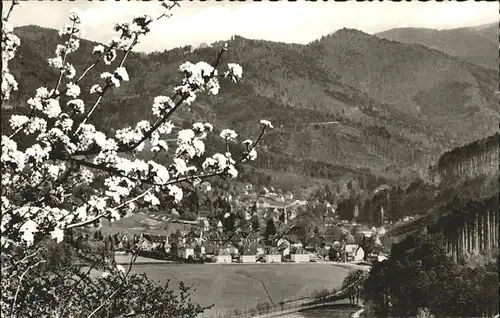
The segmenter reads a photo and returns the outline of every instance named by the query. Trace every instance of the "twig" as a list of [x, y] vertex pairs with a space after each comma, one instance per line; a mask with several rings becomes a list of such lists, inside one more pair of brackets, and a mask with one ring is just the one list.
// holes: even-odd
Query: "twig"
[[[110, 214], [111, 212], [112, 211], [108, 211], [106, 212], [96, 216], [91, 219], [77, 223], [69, 224], [71, 225], [66, 226], [66, 229], [69, 229], [86, 225], [94, 222], [105, 216]], [[141, 198], [150, 192], [154, 188], [149, 188], [149, 189], [145, 191], [141, 194], [113, 208], [113, 210], [116, 210], [125, 205], [133, 202]]]
[[62, 61], [62, 68], [60, 71], [57, 82], [53, 91], [51, 95], [53, 95], [50, 97], [54, 97], [61, 83], [64, 72], [65, 74], [64, 68], [66, 60], [67, 59], [69, 46], [74, 33], [74, 28], [76, 24], [76, 21], [73, 21], [71, 32], [69, 35], [67, 43], [66, 50], [64, 50], [64, 55]]
[[14, 7], [19, 4], [18, 0], [12, 0], [12, 3], [8, 11], [6, 16], [2, 19], [7, 22], [10, 17], [11, 12], [12, 13]]
[[79, 132], [82, 127], [87, 121], [91, 115], [97, 107], [101, 101], [103, 97], [106, 92], [111, 86], [110, 82], [109, 81], [103, 89], [98, 98], [95, 102], [91, 109], [87, 114], [82, 122], [81, 122], [73, 135], [75, 135]]
[[[79, 132], [81, 128], [86, 122], [102, 100], [102, 99], [109, 88], [112, 86], [110, 81], [108, 79], [108, 81], [91, 109], [87, 114], [82, 122], [81, 122], [73, 135], [75, 135]], [[134, 38], [132, 42], [125, 52], [124, 55], [120, 61], [119, 66], [119, 68], [123, 66], [130, 52], [138, 42], [138, 34], [135, 34]]]
[[104, 54], [101, 54], [99, 58], [92, 64], [88, 67], [87, 67], [80, 77], [75, 81], [75, 84], [78, 84], [89, 71], [98, 64], [100, 60], [104, 57]]
[[130, 265], [129, 263], [129, 268], [125, 276], [127, 277], [129, 274], [132, 268], [132, 267], [135, 263], [138, 256], [137, 252], [136, 254], [135, 252], [131, 258]]

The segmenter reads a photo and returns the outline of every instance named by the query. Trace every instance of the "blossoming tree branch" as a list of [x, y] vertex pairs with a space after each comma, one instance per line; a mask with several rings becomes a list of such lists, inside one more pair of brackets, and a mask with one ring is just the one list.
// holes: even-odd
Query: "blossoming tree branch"
[[[131, 159], [126, 155], [140, 152], [148, 142], [153, 152], [159, 156], [167, 156], [170, 145], [164, 139], [171, 134], [174, 126], [169, 120], [174, 112], [184, 105], [191, 105], [202, 91], [215, 96], [219, 91], [219, 66], [227, 47], [221, 49], [216, 60], [212, 65], [206, 62], [186, 62], [178, 67], [183, 76], [181, 83], [174, 88], [171, 96], [158, 96], [154, 98], [152, 108], [153, 120], [141, 120], [133, 127], [118, 129], [113, 137], [97, 130], [91, 123], [94, 110], [101, 106], [103, 97], [110, 89], [120, 87], [121, 82], [130, 80], [125, 64], [128, 55], [143, 36], [149, 33], [151, 25], [160, 18], [170, 16], [164, 13], [157, 20], [147, 15], [135, 17], [131, 23], [120, 23], [114, 26], [120, 37], [112, 39], [107, 46], [99, 45], [92, 50], [97, 59], [77, 77], [77, 73], [70, 61], [71, 54], [78, 50], [82, 32], [79, 15], [75, 11], [70, 14], [70, 23], [59, 32], [63, 42], [57, 46], [54, 58], [49, 59], [49, 64], [59, 70], [59, 76], [53, 88], [40, 87], [34, 96], [27, 101], [30, 108], [30, 115], [13, 115], [9, 121], [13, 131], [9, 136], [2, 135], [2, 246], [21, 243], [32, 245], [37, 235], [50, 234], [55, 240], [62, 240], [64, 229], [78, 227], [93, 223], [102, 218], [115, 220], [136, 209], [136, 201], [157, 206], [160, 202], [157, 194], [168, 192], [172, 200], [179, 201], [184, 194], [178, 184], [182, 182], [200, 183], [202, 179], [216, 176], [238, 177], [237, 164], [256, 158], [256, 147], [265, 131], [272, 126], [270, 122], [263, 120], [260, 136], [255, 142], [248, 139], [244, 141], [246, 150], [241, 158], [232, 158], [229, 144], [237, 142], [238, 135], [232, 130], [226, 128], [219, 134], [226, 144], [226, 151], [208, 156], [200, 167], [188, 164], [193, 158], [206, 156], [204, 140], [214, 129], [210, 123], [195, 123], [191, 129], [180, 130], [177, 134], [177, 142], [170, 167], [162, 165], [152, 160]], [[81, 92], [78, 85], [99, 61], [111, 65], [118, 55], [122, 55], [115, 70], [100, 75], [102, 81], [93, 85], [90, 91], [96, 99], [86, 104], [79, 96]], [[19, 41], [8, 24], [4, 23], [5, 52], [2, 89], [3, 97], [8, 98], [10, 91], [17, 89], [13, 77], [8, 75], [7, 62], [14, 54]], [[104, 186], [95, 189], [94, 193], [78, 200], [70, 190], [81, 184], [91, 185], [99, 174], [105, 174]], [[222, 76], [235, 82], [242, 78], [242, 67], [230, 62]], [[19, 149], [16, 139], [20, 139], [31, 135], [34, 142], [25, 149]], [[31, 199], [23, 198], [23, 194], [28, 192]]]
[[[129, 23], [117, 23], [114, 29], [118, 35], [106, 45], [96, 45], [93, 50], [94, 61], [83, 70], [76, 70], [71, 63], [71, 57], [78, 49], [83, 30], [80, 17], [76, 10], [69, 13], [69, 23], [59, 33], [62, 42], [55, 48], [55, 56], [48, 60], [49, 65], [60, 71], [55, 81], [37, 89], [27, 101], [28, 111], [23, 115], [12, 115], [9, 122], [11, 129], [2, 129], [2, 150], [1, 161], [2, 183], [1, 248], [14, 254], [24, 248], [28, 250], [42, 240], [48, 237], [58, 242], [62, 241], [67, 230], [99, 223], [101, 219], [117, 220], [141, 207], [159, 206], [164, 201], [179, 202], [184, 195], [180, 183], [200, 184], [206, 178], [219, 177], [237, 178], [239, 164], [256, 159], [256, 148], [266, 131], [273, 127], [269, 121], [261, 120], [259, 137], [255, 140], [246, 139], [242, 143], [245, 150], [241, 157], [234, 157], [230, 151], [239, 142], [237, 133], [229, 129], [222, 129], [219, 135], [225, 143], [225, 149], [219, 153], [206, 154], [205, 141], [208, 135], [214, 133], [214, 127], [208, 122], [193, 123], [192, 128], [177, 131], [176, 143], [169, 143], [174, 132], [171, 117], [182, 106], [192, 104], [201, 93], [216, 95], [220, 92], [219, 79], [237, 82], [242, 78], [242, 67], [235, 63], [228, 63], [223, 71], [219, 71], [227, 46], [221, 48], [214, 62], [186, 62], [178, 67], [183, 77], [172, 92], [153, 98], [150, 118], [139, 121], [135, 126], [118, 129], [113, 135], [99, 130], [91, 123], [95, 110], [102, 107], [106, 93], [121, 86], [123, 82], [130, 81], [126, 66], [127, 58], [142, 37], [146, 36], [158, 20], [170, 17], [173, 5], [162, 3], [164, 12], [156, 18], [148, 15], [137, 16]], [[20, 41], [7, 21], [16, 2], [14, 2], [2, 22], [2, 100], [7, 100], [18, 85], [7, 64], [14, 57]], [[110, 67], [109, 71], [101, 74], [89, 91], [94, 100], [82, 101], [80, 83], [88, 80], [92, 70], [101, 62]], [[14, 264], [28, 263], [26, 272], [40, 264], [28, 262], [31, 256], [22, 254]], [[146, 146], [154, 154], [152, 159], [141, 153]], [[168, 158], [171, 164], [163, 165], [154, 160]]]

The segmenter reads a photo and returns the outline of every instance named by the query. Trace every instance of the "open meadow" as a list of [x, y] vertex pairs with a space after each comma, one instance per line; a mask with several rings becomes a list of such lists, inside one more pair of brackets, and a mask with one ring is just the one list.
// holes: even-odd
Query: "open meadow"
[[213, 308], [205, 313], [204, 317], [211, 317], [237, 309], [244, 310], [254, 307], [260, 302], [279, 303], [282, 299], [287, 301], [302, 297], [306, 297], [316, 290], [325, 288], [332, 289], [340, 286], [349, 269], [335, 266], [331, 264], [310, 263], [304, 264], [297, 264], [288, 263], [284, 264], [173, 264], [135, 265], [133, 270], [137, 272], [144, 272], [153, 280], [163, 282], [170, 278], [172, 287], [176, 287], [178, 281], [182, 281], [196, 288], [193, 299], [203, 305], [216, 304]]

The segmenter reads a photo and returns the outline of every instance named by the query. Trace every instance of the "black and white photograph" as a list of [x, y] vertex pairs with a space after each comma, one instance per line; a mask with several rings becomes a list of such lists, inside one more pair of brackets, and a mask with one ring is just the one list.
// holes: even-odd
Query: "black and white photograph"
[[495, 1], [445, 1], [193, 0], [189, 1], [157, 0], [2, 0], [1, 175], [0, 259], [1, 263], [0, 316], [7, 318], [353, 318], [499, 318], [500, 78], [500, 4]]

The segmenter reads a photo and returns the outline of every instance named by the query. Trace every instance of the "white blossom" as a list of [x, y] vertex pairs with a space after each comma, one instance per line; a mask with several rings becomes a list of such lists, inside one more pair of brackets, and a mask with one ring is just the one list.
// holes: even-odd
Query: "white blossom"
[[106, 208], [107, 204], [107, 198], [103, 197], [92, 196], [90, 200], [88, 202], [89, 206], [96, 209], [97, 211], [102, 212]]
[[197, 132], [197, 133], [202, 132], [206, 129], [205, 128], [204, 124], [198, 122], [194, 124], [193, 125], [193, 130]]
[[238, 172], [235, 167], [231, 165], [228, 169], [227, 172], [232, 178], [236, 178], [238, 176]]
[[73, 83], [69, 83], [68, 82], [67, 87], [66, 95], [71, 97], [76, 98], [79, 96], [81, 91], [79, 86]]
[[61, 57], [59, 56], [54, 57], [56, 58], [52, 58], [48, 59], [49, 66], [59, 69], [62, 69], [63, 67], [63, 61]]
[[167, 121], [158, 127], [158, 130], [157, 130], [159, 134], [170, 134], [172, 131], [174, 127], [174, 126], [171, 122]]
[[205, 123], [204, 125], [206, 130], [210, 132], [214, 131], [213, 130], [213, 125], [212, 125], [209, 123]]
[[170, 177], [167, 168], [162, 165], [156, 163], [156, 162], [152, 161], [148, 161], [148, 165], [150, 166], [151, 171], [153, 175], [153, 179], [154, 183], [159, 185], [163, 185], [167, 183]]
[[126, 67], [120, 67], [115, 70], [114, 75], [117, 78], [122, 81], [129, 81], [129, 76], [125, 68]]
[[192, 147], [194, 150], [196, 156], [201, 156], [204, 154], [205, 150], [205, 144], [202, 140], [197, 138], [192, 141]]
[[52, 99], [48, 99], [46, 102], [45, 109], [44, 107], [43, 111], [49, 118], [54, 118], [58, 116], [61, 112], [61, 109], [58, 100], [54, 99], [50, 98]]
[[73, 125], [73, 120], [70, 118], [62, 118], [64, 119], [60, 119], [56, 122], [56, 126], [62, 127], [61, 128], [62, 130], [67, 132], [71, 130]]
[[64, 235], [64, 231], [59, 228], [55, 228], [54, 230], [50, 232], [52, 238], [56, 240], [57, 243], [59, 243], [63, 241]]
[[106, 80], [110, 82], [112, 84], [118, 87], [120, 86], [120, 82], [116, 77], [115, 79], [114, 75], [108, 72], [103, 72], [100, 76], [101, 78]]
[[274, 128], [270, 121], [266, 120], [261, 120], [260, 123], [266, 127], [270, 128]]
[[167, 151], [168, 149], [168, 145], [166, 141], [164, 140], [157, 140], [154, 142], [152, 142], [152, 146], [151, 151], [156, 152], [158, 152], [162, 150]]
[[112, 209], [108, 212], [110, 213], [110, 217], [114, 220], [118, 220], [122, 217], [121, 216], [116, 209]]
[[151, 205], [156, 206], [160, 204], [160, 202], [158, 198], [153, 194], [152, 195], [149, 191], [144, 197], [144, 201], [147, 202], [149, 202]]
[[93, 49], [92, 53], [95, 54], [102, 54], [105, 50], [104, 46], [100, 44], [98, 45], [96, 45]]
[[225, 129], [220, 133], [220, 137], [223, 139], [230, 141], [236, 141], [236, 137], [238, 136], [234, 130], [226, 129]]
[[111, 49], [107, 51], [106, 51], [103, 59], [105, 63], [105, 64], [110, 65], [116, 58], [117, 54], [115, 49]]
[[186, 143], [191, 142], [195, 135], [194, 131], [190, 129], [186, 129], [184, 130], [180, 130], [178, 133], [178, 138], [177, 138], [179, 143]]
[[2, 145], [1, 162], [4, 163], [10, 163], [14, 165], [16, 171], [20, 171], [24, 168], [25, 162], [25, 154], [22, 152], [17, 150], [17, 146], [16, 142], [6, 136], [2, 136], [1, 145]]
[[182, 159], [178, 158], [176, 158], [175, 157], [173, 166], [175, 173], [176, 171], [175, 176], [182, 175], [184, 175], [185, 174], [187, 170], [187, 166], [186, 162]]
[[96, 84], [91, 87], [90, 92], [91, 94], [98, 93], [98, 94], [102, 93], [102, 87], [101, 89], [100, 85]]
[[228, 63], [228, 72], [227, 70], [224, 74], [225, 77], [230, 77], [232, 81], [236, 82], [242, 78], [242, 68], [239, 64], [233, 63]]
[[168, 187], [169, 191], [169, 195], [173, 196], [174, 197], [174, 201], [178, 203], [179, 202], [181, 201], [183, 197], [183, 193], [182, 189], [175, 185], [169, 185]]
[[18, 89], [18, 84], [14, 77], [10, 72], [8, 66], [9, 61], [14, 58], [16, 51], [20, 44], [19, 38], [13, 33], [13, 29], [10, 23], [2, 18], [2, 82], [1, 87], [2, 95], [2, 99], [9, 99], [11, 91]]
[[39, 144], [34, 144], [34, 145], [28, 148], [25, 152], [27, 159], [31, 159], [36, 163], [41, 163], [49, 157], [49, 155], [50, 147], [44, 148]]
[[86, 204], [77, 208], [76, 211], [77, 217], [82, 221], [88, 220], [87, 219], [87, 211], [88, 207]]
[[19, 230], [22, 234], [21, 238], [25, 241], [28, 246], [31, 246], [34, 242], [34, 234], [39, 231], [38, 230], [38, 224], [29, 218], [20, 228]]
[[10, 125], [14, 130], [17, 129], [27, 123], [29, 119], [27, 116], [19, 115], [12, 115], [10, 119]]
[[79, 24], [81, 22], [80, 18], [80, 14], [78, 9], [74, 8], [72, 10], [71, 8], [69, 15], [69, 19], [75, 23], [75, 24]]
[[256, 159], [257, 157], [257, 153], [255, 149], [252, 149], [248, 154], [248, 159], [252, 161]]
[[80, 114], [84, 113], [85, 109], [85, 106], [83, 100], [79, 99], [75, 99], [67, 102], [67, 106], [71, 107], [74, 110], [75, 114]]
[[76, 71], [73, 65], [66, 63], [66, 65], [64, 67], [64, 71], [66, 78], [71, 79], [76, 75]]
[[169, 111], [171, 109], [175, 106], [171, 99], [169, 97], [165, 96], [156, 96], [154, 99], [153, 108], [152, 106], [152, 111], [155, 116], [160, 116], [161, 113], [165, 111]]

